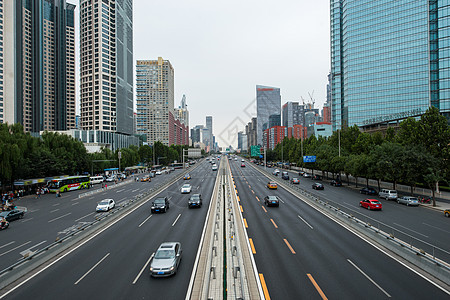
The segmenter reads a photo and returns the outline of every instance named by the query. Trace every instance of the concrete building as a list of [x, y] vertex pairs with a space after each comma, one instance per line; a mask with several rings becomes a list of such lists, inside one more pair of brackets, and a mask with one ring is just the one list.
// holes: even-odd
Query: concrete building
[[[211, 146], [209, 147], [214, 148], [213, 133], [213, 123], [212, 116], [206, 116], [206, 129], [208, 129], [207, 135], [205, 135], [205, 139], [204, 140], [206, 145]], [[212, 148], [211, 150], [213, 150]]]
[[275, 114], [281, 115], [281, 97], [279, 88], [271, 87], [267, 86], [258, 85], [256, 86], [257, 106], [257, 138], [256, 143], [263, 146], [263, 137], [264, 127], [268, 128], [269, 122], [269, 116]]
[[304, 106], [299, 104], [298, 102], [286, 102], [282, 107], [282, 125], [286, 127], [293, 127], [293, 125], [304, 125]]
[[37, 135], [44, 130], [64, 130], [75, 127], [75, 46], [74, 13], [75, 5], [67, 3], [63, 0], [47, 0], [23, 1], [1, 0], [0, 18], [2, 26], [0, 32], [0, 62], [0, 90], [0, 122], [21, 123], [26, 131], [31, 132]]
[[140, 135], [144, 134], [146, 142], [149, 144], [159, 141], [168, 146], [175, 143], [175, 139], [173, 127], [175, 119], [173, 115], [174, 111], [174, 70], [170, 62], [159, 56], [158, 60], [138, 60], [136, 67], [136, 88], [137, 110], [137, 133]]
[[288, 131], [286, 127], [282, 126], [275, 126], [265, 130], [264, 139], [264, 146], [268, 149], [275, 149], [276, 145], [277, 145], [282, 142], [282, 140], [286, 137], [288, 137]]
[[422, 115], [431, 105], [436, 107], [450, 120], [450, 54], [448, 41], [450, 37], [450, 3], [446, 1], [426, 1], [406, 0], [401, 2], [394, 0], [341, 0], [330, 2], [331, 76], [332, 120], [333, 130], [345, 126], [367, 126], [382, 122], [388, 123], [393, 120]]
[[81, 128], [85, 130], [97, 130], [127, 134], [133, 134], [133, 37], [132, 0], [80, 0], [80, 80]]

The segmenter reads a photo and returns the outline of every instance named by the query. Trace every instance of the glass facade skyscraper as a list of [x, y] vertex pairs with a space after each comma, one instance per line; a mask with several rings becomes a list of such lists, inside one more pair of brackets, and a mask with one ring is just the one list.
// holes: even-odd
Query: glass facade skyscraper
[[423, 114], [430, 105], [438, 107], [440, 111], [448, 116], [450, 107], [450, 2], [442, 0], [438, 1], [425, 1], [407, 0], [403, 1], [387, 0], [332, 0], [330, 4], [331, 17], [331, 75], [332, 117], [333, 129], [354, 125], [363, 126]]
[[281, 115], [281, 97], [279, 88], [258, 85], [256, 86], [257, 102], [257, 134], [256, 141], [258, 145], [263, 145], [263, 128], [269, 128], [269, 116], [274, 114]]

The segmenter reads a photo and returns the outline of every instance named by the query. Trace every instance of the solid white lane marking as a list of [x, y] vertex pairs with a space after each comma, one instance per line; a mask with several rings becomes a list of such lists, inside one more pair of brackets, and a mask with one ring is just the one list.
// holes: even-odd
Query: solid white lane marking
[[75, 205], [79, 204], [79, 202], [76, 202], [72, 204], [72, 206]]
[[427, 238], [430, 236], [425, 235], [410, 229], [397, 223], [392, 223], [395, 225], [410, 231], [416, 234], [418, 234]]
[[389, 294], [380, 286], [371, 278], [357, 266], [350, 260], [348, 259], [346, 260], [352, 265], [362, 274], [378, 288], [388, 297], [390, 298], [392, 296]]
[[28, 248], [27, 250], [29, 250], [38, 246], [48, 241], [45, 241], [47, 240], [43, 241], [33, 246]]
[[79, 279], [73, 284], [76, 285], [84, 278], [95, 268], [105, 259], [111, 254], [109, 253], [108, 253], [98, 262], [89, 270]]
[[32, 242], [30, 241], [29, 241], [25, 243], [9, 250], [1, 254], [0, 253], [0, 257], [13, 251], [17, 249], [30, 243]]
[[49, 212], [52, 213], [60, 210], [58, 209], [56, 209]]
[[0, 246], [0, 249], [12, 244], [16, 242], [15, 241], [11, 241], [13, 242], [10, 242], [4, 245]]
[[439, 227], [435, 226], [425, 223], [423, 223], [423, 224], [431, 227], [438, 230], [448, 233], [450, 233], [450, 231], [445, 230]]
[[86, 215], [82, 217], [75, 220], [76, 221], [78, 221], [87, 217], [96, 213], [94, 212], [91, 213]]
[[148, 220], [153, 216], [151, 215], [145, 219], [138, 227], [140, 227]]
[[132, 283], [133, 284], [135, 284], [138, 280], [153, 257], [155, 253], [152, 253], [152, 254], [145, 264]]
[[180, 213], [172, 225], [172, 227], [175, 225], [179, 218], [180, 218], [181, 214]]
[[300, 216], [298, 214], [298, 218], [299, 218], [307, 225], [312, 229], [314, 228], [306, 221]]
[[68, 213], [66, 214], [61, 216], [54, 219], [48, 221], [48, 223], [50, 223], [54, 221], [62, 218], [71, 214], [72, 213]]

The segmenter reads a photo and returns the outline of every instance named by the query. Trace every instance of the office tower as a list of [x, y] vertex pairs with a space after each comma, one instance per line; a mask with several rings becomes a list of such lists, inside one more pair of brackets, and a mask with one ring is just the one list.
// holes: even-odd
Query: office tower
[[191, 138], [193, 143], [203, 142], [202, 141], [202, 131], [204, 127], [203, 125], [197, 125], [191, 129]]
[[281, 126], [281, 115], [279, 114], [273, 114], [269, 116], [268, 128], [270, 128], [276, 126]]
[[273, 114], [281, 114], [281, 97], [279, 88], [258, 85], [256, 86], [257, 102], [257, 138], [256, 143], [262, 146], [263, 142], [263, 128], [268, 128], [269, 122], [269, 116]]
[[0, 122], [21, 123], [26, 131], [37, 134], [44, 130], [65, 130], [75, 127], [75, 73], [74, 13], [75, 5], [69, 4], [64, 0], [51, 0], [20, 1], [4, 0], [0, 2], [1, 7], [0, 14], [2, 25], [0, 32], [1, 43], [0, 54], [1, 61], [0, 65], [2, 92], [0, 96]]
[[169, 61], [160, 57], [156, 60], [138, 60], [136, 67], [136, 85], [137, 107], [137, 134], [146, 136], [146, 142], [150, 144], [159, 141], [168, 146], [175, 143], [175, 138], [173, 130], [174, 118], [174, 69]]
[[340, 0], [330, 2], [331, 22], [331, 69], [332, 119], [333, 129], [351, 125], [366, 126], [383, 122], [391, 122], [411, 116], [417, 116], [424, 113], [431, 105], [439, 108], [441, 113], [450, 118], [450, 66], [448, 62], [450, 55], [447, 41], [450, 36], [449, 26], [447, 21], [450, 16], [450, 5], [448, 1], [384, 0], [373, 1], [367, 0]]
[[238, 142], [237, 149], [238, 149], [242, 150], [243, 148], [242, 149], [243, 145], [243, 137], [245, 134], [241, 131], [239, 131], [238, 133], [237, 140], [238, 138]]
[[209, 136], [207, 137], [208, 145], [212, 147], [214, 146], [213, 141], [213, 123], [212, 116], [206, 116], [206, 127], [208, 130]]
[[81, 127], [85, 130], [96, 130], [129, 134], [133, 134], [133, 41], [132, 0], [80, 0], [80, 77]]

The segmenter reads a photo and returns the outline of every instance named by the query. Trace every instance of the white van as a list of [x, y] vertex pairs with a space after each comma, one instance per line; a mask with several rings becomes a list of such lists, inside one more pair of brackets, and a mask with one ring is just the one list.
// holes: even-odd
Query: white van
[[103, 181], [103, 176], [94, 176], [90, 177], [90, 179], [91, 185], [96, 184], [102, 183]]
[[396, 190], [382, 189], [379, 193], [379, 197], [388, 200], [396, 200], [398, 197], [397, 191]]

